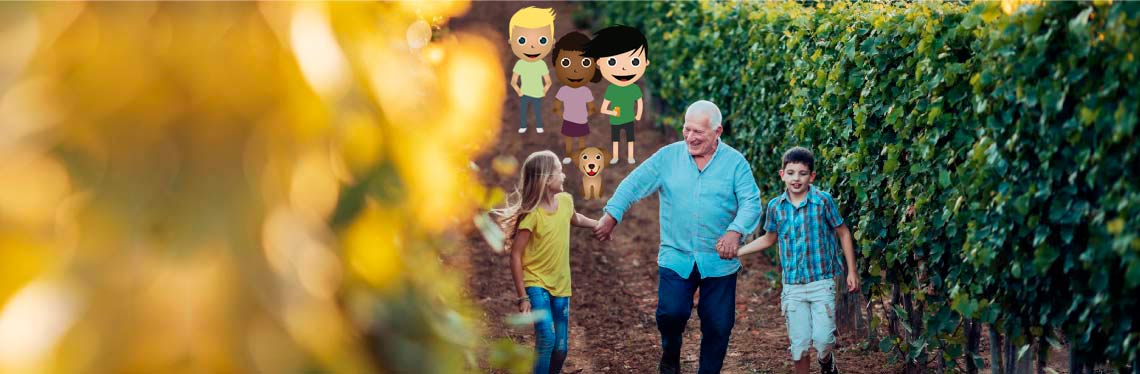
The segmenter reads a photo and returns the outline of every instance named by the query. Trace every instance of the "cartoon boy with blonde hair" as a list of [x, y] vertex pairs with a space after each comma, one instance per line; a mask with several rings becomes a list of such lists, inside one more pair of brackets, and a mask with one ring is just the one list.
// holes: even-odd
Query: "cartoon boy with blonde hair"
[[513, 52], [519, 59], [513, 67], [513, 74], [510, 81], [512, 87], [520, 98], [520, 124], [519, 133], [525, 133], [527, 129], [526, 119], [528, 110], [532, 110], [534, 114], [536, 132], [543, 133], [541, 117], [541, 101], [551, 86], [552, 82], [544, 58], [552, 50], [554, 29], [553, 24], [555, 13], [551, 8], [526, 7], [516, 12], [511, 18], [509, 24], [509, 43]]

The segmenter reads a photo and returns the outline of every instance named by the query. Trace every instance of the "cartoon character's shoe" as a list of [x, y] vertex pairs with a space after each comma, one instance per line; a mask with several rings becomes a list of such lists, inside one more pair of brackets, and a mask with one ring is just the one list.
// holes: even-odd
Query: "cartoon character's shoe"
[[544, 132], [543, 128], [537, 128], [537, 133], [544, 133]]
[[613, 165], [617, 164], [619, 160], [619, 159], [615, 157], [616, 158], [611, 159], [610, 164]]
[[570, 164], [572, 162], [571, 158], [567, 157], [564, 157], [562, 161], [563, 164]]
[[526, 133], [527, 129], [525, 128], [521, 128], [517, 131], [521, 134], [524, 133]]
[[628, 161], [629, 164], [635, 164], [636, 162], [636, 160], [632, 158], [629, 158]]

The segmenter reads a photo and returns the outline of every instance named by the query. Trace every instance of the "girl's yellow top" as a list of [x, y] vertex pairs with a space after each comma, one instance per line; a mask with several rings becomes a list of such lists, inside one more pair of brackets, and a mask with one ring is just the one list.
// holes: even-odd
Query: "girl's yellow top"
[[556, 195], [558, 206], [555, 212], [549, 212], [540, 206], [528, 214], [520, 221], [519, 230], [531, 230], [531, 236], [522, 259], [522, 265], [524, 277], [524, 286], [529, 287], [533, 286], [542, 287], [556, 297], [571, 297], [571, 278], [569, 262], [569, 243], [571, 220], [575, 211], [572, 197], [569, 193], [563, 192]]

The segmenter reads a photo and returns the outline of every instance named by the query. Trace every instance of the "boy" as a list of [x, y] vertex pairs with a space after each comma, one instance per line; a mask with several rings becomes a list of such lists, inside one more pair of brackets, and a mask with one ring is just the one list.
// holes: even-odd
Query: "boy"
[[551, 8], [526, 7], [516, 12], [509, 21], [509, 44], [514, 54], [519, 58], [512, 70], [511, 85], [520, 99], [520, 123], [519, 134], [527, 131], [526, 119], [528, 108], [534, 111], [536, 133], [543, 133], [541, 117], [541, 102], [552, 83], [547, 65], [543, 59], [553, 48], [553, 23], [555, 15]]
[[648, 48], [645, 36], [638, 30], [631, 27], [618, 25], [600, 30], [588, 44], [582, 56], [593, 58], [604, 78], [611, 83], [607, 88], [604, 94], [601, 113], [610, 115], [611, 137], [613, 144], [613, 157], [610, 163], [617, 164], [619, 157], [620, 132], [625, 132], [628, 146], [627, 161], [631, 164], [636, 162], [633, 155], [634, 143], [634, 124], [641, 119], [644, 108], [641, 90], [635, 83], [642, 77], [649, 62], [647, 58]]
[[[822, 374], [838, 373], [831, 349], [835, 341], [835, 285], [833, 277], [847, 272], [846, 282], [849, 293], [860, 289], [860, 280], [857, 274], [851, 234], [830, 194], [815, 188], [811, 185], [815, 178], [813, 154], [803, 147], [794, 147], [783, 155], [783, 165], [779, 173], [786, 186], [786, 192], [768, 202], [764, 227], [767, 234], [740, 248], [738, 256], [764, 250], [779, 241], [781, 266], [783, 273], [783, 289], [781, 297], [781, 308], [786, 318], [792, 356], [797, 374], [808, 374], [810, 367], [807, 351], [810, 342], [816, 349]], [[841, 246], [846, 265], [840, 260], [837, 246]]]

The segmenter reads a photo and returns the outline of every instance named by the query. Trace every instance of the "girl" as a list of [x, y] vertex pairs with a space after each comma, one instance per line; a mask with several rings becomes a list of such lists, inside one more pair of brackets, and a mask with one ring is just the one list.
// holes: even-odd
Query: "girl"
[[588, 124], [588, 116], [596, 112], [593, 95], [587, 84], [598, 82], [602, 79], [592, 58], [580, 56], [590, 39], [582, 33], [574, 31], [565, 35], [555, 43], [551, 56], [556, 76], [563, 86], [556, 93], [553, 114], [563, 114], [562, 133], [565, 137], [566, 153], [562, 163], [569, 164], [577, 153], [572, 148], [573, 139], [578, 139], [578, 152], [585, 148], [585, 140], [590, 131]]
[[499, 211], [508, 239], [506, 246], [511, 249], [511, 269], [518, 298], [516, 302], [521, 313], [535, 312], [536, 352], [535, 374], [560, 373], [568, 350], [568, 332], [567, 325], [571, 292], [571, 282], [569, 260], [569, 240], [570, 226], [594, 228], [598, 222], [575, 212], [571, 195], [563, 191], [564, 174], [557, 156], [550, 150], [532, 153], [524, 162], [516, 190], [511, 195], [506, 208]]

